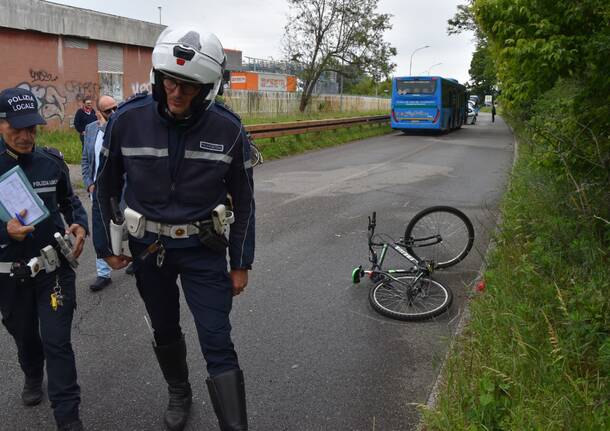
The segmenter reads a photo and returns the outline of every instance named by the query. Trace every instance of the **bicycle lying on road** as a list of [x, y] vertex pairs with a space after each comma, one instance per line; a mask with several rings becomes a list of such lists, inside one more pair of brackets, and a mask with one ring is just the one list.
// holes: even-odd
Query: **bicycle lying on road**
[[[375, 234], [376, 222], [376, 211], [368, 219], [368, 237], [369, 259], [372, 265], [369, 270], [364, 270], [362, 265], [352, 271], [352, 283], [359, 283], [362, 277], [368, 276], [375, 284], [369, 293], [369, 301], [373, 308], [382, 315], [395, 319], [407, 321], [417, 321], [437, 316], [447, 310], [451, 304], [453, 295], [450, 289], [430, 278], [434, 271], [452, 266], [464, 259], [470, 251], [474, 242], [474, 228], [468, 217], [458, 209], [447, 206], [434, 206], [422, 210], [411, 219], [406, 228], [404, 238], [395, 241], [386, 234]], [[383, 269], [382, 265], [390, 248], [401, 256], [412, 264], [406, 269]]]

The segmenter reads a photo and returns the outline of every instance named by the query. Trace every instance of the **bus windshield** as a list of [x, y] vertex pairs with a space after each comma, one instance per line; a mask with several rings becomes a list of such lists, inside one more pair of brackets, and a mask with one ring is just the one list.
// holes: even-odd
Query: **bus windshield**
[[434, 94], [436, 90], [437, 80], [408, 80], [398, 80], [396, 83], [396, 92], [398, 95], [419, 94]]

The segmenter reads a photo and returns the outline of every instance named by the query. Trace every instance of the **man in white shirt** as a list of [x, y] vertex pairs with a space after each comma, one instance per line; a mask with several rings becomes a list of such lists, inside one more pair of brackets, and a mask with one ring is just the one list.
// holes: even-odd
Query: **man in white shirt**
[[[95, 194], [95, 182], [97, 170], [99, 163], [99, 157], [102, 145], [107, 121], [117, 108], [117, 102], [110, 96], [105, 95], [98, 98], [97, 105], [98, 121], [93, 122], [86, 126], [81, 164], [83, 181], [85, 186], [92, 200], [92, 222], [96, 220], [95, 213], [100, 211], [96, 203]], [[104, 259], [96, 259], [96, 264], [97, 276], [95, 281], [89, 286], [91, 291], [100, 291], [111, 283], [111, 269]], [[100, 232], [101, 228], [96, 230]]]

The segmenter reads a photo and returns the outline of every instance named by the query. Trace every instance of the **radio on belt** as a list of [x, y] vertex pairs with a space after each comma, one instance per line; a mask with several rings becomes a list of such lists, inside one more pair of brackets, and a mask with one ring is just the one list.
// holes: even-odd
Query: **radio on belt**
[[232, 211], [226, 209], [226, 207], [223, 203], [213, 209], [212, 214], [212, 218], [215, 230], [217, 234], [221, 235], [225, 234], [228, 225], [232, 224], [234, 221], [234, 215]]
[[70, 266], [75, 270], [78, 266], [78, 262], [73, 254], [72, 245], [70, 238], [67, 234], [63, 236], [58, 232], [54, 233], [54, 237], [58, 244], [61, 252], [64, 256], [68, 262]]

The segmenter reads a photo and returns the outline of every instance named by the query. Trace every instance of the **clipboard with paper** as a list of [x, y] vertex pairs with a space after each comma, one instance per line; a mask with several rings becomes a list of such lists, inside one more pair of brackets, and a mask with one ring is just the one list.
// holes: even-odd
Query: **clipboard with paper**
[[36, 194], [24, 172], [19, 166], [16, 166], [0, 176], [0, 219], [5, 222], [13, 218], [24, 209], [28, 211], [24, 219], [27, 225], [35, 225], [49, 216], [49, 211], [44, 204], [41, 198]]

